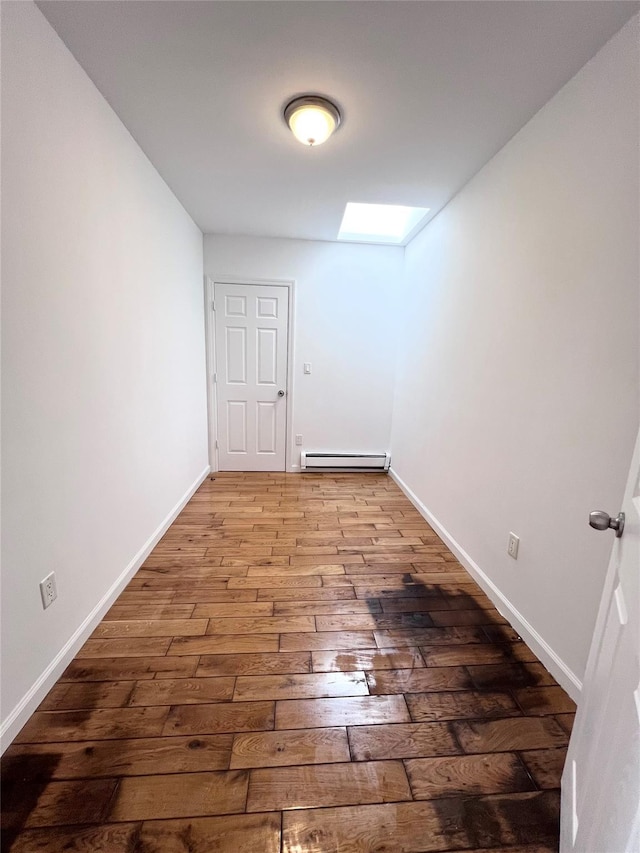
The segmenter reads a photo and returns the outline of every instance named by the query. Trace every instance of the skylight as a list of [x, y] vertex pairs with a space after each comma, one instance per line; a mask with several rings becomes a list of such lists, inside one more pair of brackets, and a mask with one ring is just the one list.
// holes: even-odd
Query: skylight
[[385, 204], [369, 204], [348, 202], [346, 207], [337, 239], [345, 241], [405, 245], [418, 231], [425, 221], [430, 208], [422, 208]]

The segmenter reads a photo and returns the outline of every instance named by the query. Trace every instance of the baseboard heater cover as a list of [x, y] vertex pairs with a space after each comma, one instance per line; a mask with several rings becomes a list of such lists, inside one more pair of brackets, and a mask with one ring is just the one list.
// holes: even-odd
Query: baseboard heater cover
[[301, 456], [301, 471], [350, 472], [375, 472], [388, 471], [390, 464], [390, 453], [331, 453], [302, 451]]

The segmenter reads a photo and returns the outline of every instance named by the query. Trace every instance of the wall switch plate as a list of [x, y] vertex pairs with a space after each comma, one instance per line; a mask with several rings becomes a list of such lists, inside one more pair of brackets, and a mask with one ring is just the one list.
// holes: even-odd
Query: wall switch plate
[[304, 374], [309, 375], [311, 374], [311, 363], [304, 363], [303, 370]]
[[296, 434], [295, 439], [295, 444], [300, 447], [303, 443], [303, 436], [300, 434]]
[[43, 607], [45, 609], [49, 607], [57, 598], [57, 591], [55, 577], [55, 573], [53, 572], [39, 583]]
[[513, 559], [517, 559], [518, 555], [519, 543], [519, 537], [514, 534], [515, 533], [510, 532], [508, 541], [508, 545], [507, 552]]

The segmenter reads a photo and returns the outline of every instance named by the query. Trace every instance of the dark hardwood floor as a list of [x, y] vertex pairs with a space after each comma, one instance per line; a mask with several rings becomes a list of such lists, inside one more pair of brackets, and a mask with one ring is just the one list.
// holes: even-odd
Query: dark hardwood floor
[[481, 849], [506, 853], [550, 853], [557, 850], [560, 778], [575, 706], [390, 479], [383, 475], [221, 474], [203, 484], [6, 753], [3, 760], [3, 851], [14, 853], [125, 853], [414, 853]]

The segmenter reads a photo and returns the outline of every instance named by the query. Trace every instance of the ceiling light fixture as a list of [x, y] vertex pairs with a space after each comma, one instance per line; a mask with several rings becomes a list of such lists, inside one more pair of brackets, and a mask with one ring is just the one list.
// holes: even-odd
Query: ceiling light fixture
[[310, 147], [319, 145], [326, 141], [341, 124], [341, 115], [337, 106], [326, 98], [315, 95], [305, 95], [294, 99], [288, 103], [284, 110], [284, 117], [285, 121], [298, 141]]

